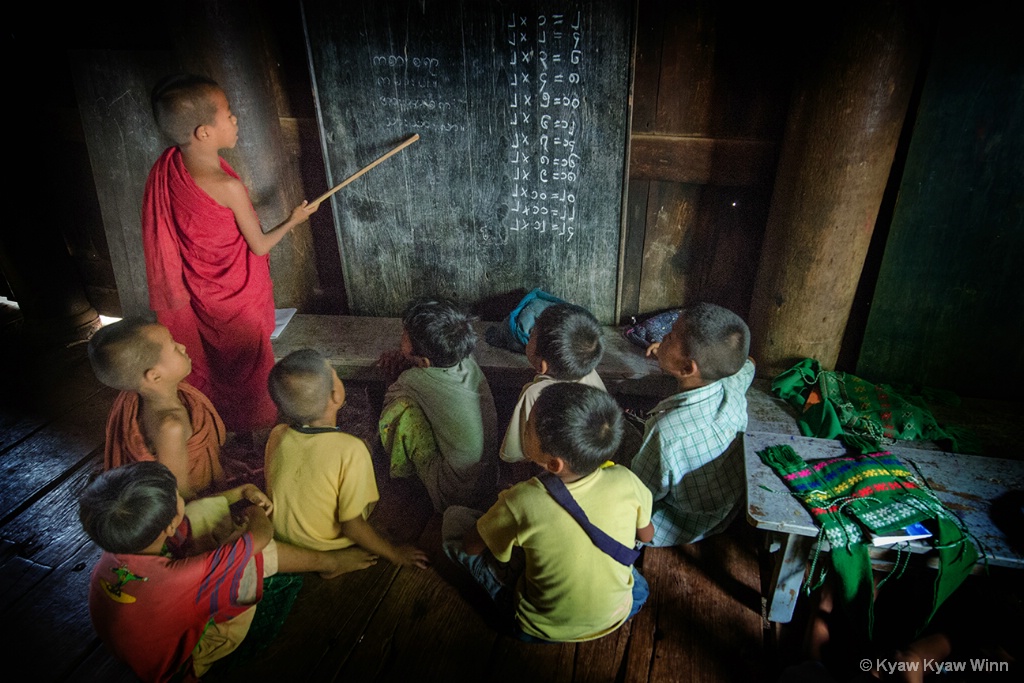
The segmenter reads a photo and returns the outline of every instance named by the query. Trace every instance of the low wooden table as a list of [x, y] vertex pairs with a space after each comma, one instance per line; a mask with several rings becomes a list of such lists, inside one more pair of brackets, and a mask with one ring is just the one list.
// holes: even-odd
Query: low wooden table
[[[756, 528], [769, 532], [769, 549], [776, 555], [768, 597], [768, 618], [772, 621], [785, 623], [790, 621], [805, 576], [807, 561], [819, 531], [809, 512], [789, 491], [777, 474], [760, 460], [758, 452], [770, 446], [789, 445], [806, 461], [845, 455], [847, 450], [839, 441], [780, 434], [751, 432], [744, 435], [744, 444], [747, 487], [747, 519]], [[993, 565], [1024, 568], [1024, 554], [1010, 546], [1006, 537], [992, 522], [989, 513], [991, 501], [1008, 492], [1024, 490], [1024, 462], [972, 455], [964, 455], [899, 446], [889, 450], [906, 463], [916, 467], [941, 502], [964, 521], [978, 544], [983, 560]], [[914, 552], [925, 552], [931, 548], [925, 542], [910, 542], [909, 549]]]
[[[273, 344], [275, 357], [279, 359], [294, 350], [312, 347], [325, 355], [343, 379], [383, 381], [384, 377], [375, 365], [382, 352], [399, 347], [402, 329], [400, 318], [296, 314]], [[645, 357], [644, 350], [625, 339], [619, 328], [607, 325], [604, 329], [605, 352], [597, 371], [609, 389], [614, 392], [647, 396], [663, 397], [675, 393], [675, 380], [662, 373], [655, 359]], [[480, 321], [474, 324], [479, 337], [474, 356], [492, 386], [519, 389], [533, 378], [534, 372], [523, 354], [490, 345], [484, 340], [487, 328], [500, 323]]]

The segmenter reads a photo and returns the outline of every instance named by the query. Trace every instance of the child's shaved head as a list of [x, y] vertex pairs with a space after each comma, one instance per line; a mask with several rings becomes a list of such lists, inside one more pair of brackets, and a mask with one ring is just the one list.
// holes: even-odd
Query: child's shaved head
[[312, 349], [302, 349], [290, 353], [275, 365], [268, 378], [269, 391], [283, 419], [294, 425], [306, 425], [323, 416], [334, 387], [334, 379], [331, 367], [324, 356]]
[[207, 77], [188, 74], [179, 74], [162, 79], [155, 87], [151, 96], [151, 101], [155, 120], [159, 129], [177, 145], [188, 144], [198, 126], [213, 124], [216, 113], [216, 106], [210, 95], [222, 88], [214, 81]]
[[156, 324], [142, 318], [128, 318], [99, 328], [89, 341], [88, 354], [95, 375], [102, 383], [113, 388], [126, 391], [137, 391], [147, 370], [157, 364], [161, 353], [161, 346], [148, 335], [147, 331]]

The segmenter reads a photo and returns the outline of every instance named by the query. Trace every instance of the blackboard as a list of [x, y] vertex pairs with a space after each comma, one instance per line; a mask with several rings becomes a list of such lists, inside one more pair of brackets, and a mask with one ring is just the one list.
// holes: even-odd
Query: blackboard
[[332, 199], [350, 311], [357, 315], [395, 316], [413, 297], [434, 294], [452, 297], [466, 304], [513, 290], [537, 287], [589, 308], [605, 323], [614, 320], [625, 166], [632, 3], [617, 0], [563, 2], [387, 0], [360, 2], [307, 0], [302, 8], [329, 185], [336, 184], [416, 132], [422, 139], [349, 185]]

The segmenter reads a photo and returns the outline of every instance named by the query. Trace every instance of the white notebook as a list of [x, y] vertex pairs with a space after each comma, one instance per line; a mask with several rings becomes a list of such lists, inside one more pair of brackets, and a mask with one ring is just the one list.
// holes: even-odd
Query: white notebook
[[294, 308], [285, 308], [283, 309], [275, 309], [275, 328], [271, 335], [271, 339], [277, 339], [296, 313], [298, 309]]

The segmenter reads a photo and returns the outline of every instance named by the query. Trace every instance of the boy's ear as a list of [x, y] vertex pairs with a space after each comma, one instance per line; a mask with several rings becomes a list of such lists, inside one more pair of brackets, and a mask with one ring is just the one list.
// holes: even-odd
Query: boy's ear
[[689, 357], [684, 365], [686, 373], [685, 376], [692, 379], [701, 380], [702, 378], [699, 366], [695, 360]]
[[153, 383], [159, 382], [162, 376], [159, 369], [155, 366], [146, 370], [143, 374], [143, 381]]
[[421, 368], [427, 368], [431, 367], [431, 362], [429, 358], [422, 356], [414, 355], [410, 358], [415, 366]]
[[678, 363], [673, 365], [668, 371], [672, 376], [681, 381], [691, 381], [695, 379], [700, 379], [700, 374], [699, 369], [695, 360], [691, 358], [684, 358]]
[[544, 465], [546, 470], [554, 475], [558, 475], [566, 469], [565, 461], [560, 457], [548, 455]]
[[539, 367], [538, 369], [540, 374], [548, 374], [549, 366], [548, 362], [542, 358], [539, 361]]
[[695, 360], [691, 358], [687, 358], [680, 364], [679, 373], [684, 377], [691, 377], [700, 375], [698, 366]]
[[196, 140], [202, 141], [208, 139], [209, 133], [205, 124], [201, 124], [194, 129], [193, 136]]

